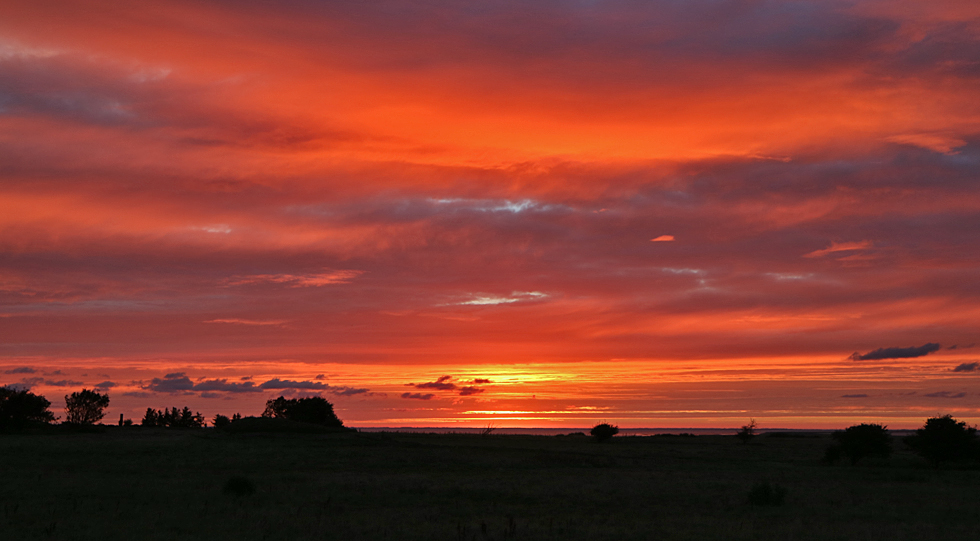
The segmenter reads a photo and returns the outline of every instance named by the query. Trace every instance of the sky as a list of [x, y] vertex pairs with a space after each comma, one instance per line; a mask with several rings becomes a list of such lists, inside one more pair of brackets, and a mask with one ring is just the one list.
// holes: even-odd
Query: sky
[[153, 2], [8, 0], [0, 18], [0, 383], [46, 395], [59, 416], [67, 393], [93, 387], [111, 395], [106, 421], [141, 417], [147, 407], [190, 407], [207, 415], [257, 415], [270, 397], [323, 396], [349, 426], [461, 426], [588, 427], [606, 421], [625, 427], [737, 427], [755, 418], [761, 427], [838, 428], [865, 421], [912, 429], [939, 413], [980, 423], [980, 3], [971, 0], [768, 1], [764, 0], [644, 1], [176, 1]]

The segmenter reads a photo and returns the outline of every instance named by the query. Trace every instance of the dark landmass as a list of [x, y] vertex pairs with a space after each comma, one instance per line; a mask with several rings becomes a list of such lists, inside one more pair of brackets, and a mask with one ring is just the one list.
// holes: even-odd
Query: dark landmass
[[5, 539], [153, 540], [282, 539], [612, 540], [635, 539], [781, 539], [818, 540], [973, 539], [980, 519], [976, 498], [980, 474], [975, 462], [934, 467], [898, 443], [891, 458], [865, 461], [856, 466], [821, 462], [830, 434], [768, 435], [743, 444], [733, 436], [659, 437], [619, 436], [601, 444], [586, 436], [539, 436], [333, 432], [293, 432], [280, 423], [270, 431], [257, 426], [235, 433], [210, 429], [173, 429], [105, 426], [93, 431], [38, 430], [31, 433], [0, 434], [0, 531]]

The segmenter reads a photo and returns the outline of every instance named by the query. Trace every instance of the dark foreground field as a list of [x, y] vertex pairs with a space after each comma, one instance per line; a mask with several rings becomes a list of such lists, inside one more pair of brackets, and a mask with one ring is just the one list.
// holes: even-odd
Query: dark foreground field
[[[896, 441], [896, 454], [886, 462], [830, 466], [819, 462], [830, 437], [759, 437], [745, 446], [731, 436], [669, 437], [622, 437], [599, 445], [584, 437], [505, 436], [357, 433], [313, 434], [225, 434], [209, 429], [185, 430], [130, 428], [87, 434], [0, 435], [0, 539], [430, 539], [434, 540], [485, 539], [611, 540], [634, 539], [879, 539], [883, 540], [976, 539], [980, 536], [980, 470], [931, 467], [910, 454]], [[765, 480], [787, 489], [783, 505], [753, 506], [747, 498], [752, 486]], [[247, 479], [230, 486], [239, 492], [225, 490], [231, 478]]]

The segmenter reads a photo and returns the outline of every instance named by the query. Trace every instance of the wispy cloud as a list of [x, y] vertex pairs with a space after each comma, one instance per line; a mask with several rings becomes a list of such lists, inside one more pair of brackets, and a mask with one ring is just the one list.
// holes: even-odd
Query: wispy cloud
[[478, 295], [471, 299], [457, 303], [455, 304], [464, 305], [485, 305], [508, 304], [533, 300], [539, 300], [547, 297], [547, 294], [535, 291], [523, 292], [516, 292], [516, 291], [507, 296], [483, 295]]
[[361, 275], [365, 271], [351, 270], [341, 270], [324, 273], [306, 274], [297, 275], [289, 274], [260, 274], [244, 276], [237, 276], [228, 280], [227, 284], [235, 286], [267, 283], [282, 284], [292, 287], [317, 287], [329, 285], [350, 283], [355, 278]]
[[216, 323], [235, 324], [253, 326], [281, 326], [288, 322], [285, 320], [255, 320], [235, 318], [224, 318], [220, 319], [214, 319], [205, 321], [205, 323]]
[[4, 371], [5, 374], [32, 374], [37, 372], [37, 370], [31, 367], [25, 367], [18, 367], [10, 369]]
[[912, 145], [935, 151], [936, 152], [949, 155], [957, 153], [955, 149], [965, 146], [968, 142], [957, 136], [932, 133], [917, 133], [915, 134], [904, 134], [887, 137], [886, 140], [891, 142]]
[[274, 378], [259, 385], [260, 389], [273, 390], [283, 390], [287, 389], [296, 390], [319, 390], [342, 396], [349, 396], [361, 394], [369, 394], [369, 389], [365, 388], [357, 388], [346, 386], [335, 386], [324, 383], [321, 381], [304, 381], [282, 380], [278, 378]]
[[926, 394], [922, 396], [933, 398], [939, 398], [954, 399], [963, 398], [967, 396], [967, 392], [959, 392], [955, 393], [950, 391], [940, 391]]
[[980, 372], [980, 362], [966, 362], [958, 365], [952, 370], [955, 372]]
[[864, 354], [856, 352], [852, 354], [849, 358], [856, 361], [909, 358], [914, 358], [924, 356], [939, 350], [941, 346], [937, 343], [928, 343], [921, 346], [903, 347], [893, 347], [879, 348]]
[[401, 394], [401, 398], [406, 399], [431, 400], [435, 395], [431, 393], [412, 393], [406, 392]]
[[805, 254], [804, 257], [811, 258], [821, 257], [832, 253], [843, 252], [847, 252], [868, 249], [872, 247], [872, 241], [860, 241], [858, 242], [844, 242], [840, 243], [836, 242], [832, 242], [830, 247], [818, 250]]

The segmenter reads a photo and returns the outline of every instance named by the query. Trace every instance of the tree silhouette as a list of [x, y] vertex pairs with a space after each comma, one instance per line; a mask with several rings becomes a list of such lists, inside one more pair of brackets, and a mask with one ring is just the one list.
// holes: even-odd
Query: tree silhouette
[[927, 419], [924, 426], [917, 430], [915, 434], [905, 439], [906, 444], [921, 456], [932, 462], [937, 466], [945, 462], [968, 458], [977, 455], [977, 429], [973, 427], [968, 427], [965, 422], [958, 422], [951, 415], [947, 415]]
[[282, 396], [268, 400], [261, 417], [288, 419], [287, 420], [317, 424], [325, 426], [338, 428], [343, 427], [343, 423], [334, 413], [332, 404], [321, 397], [312, 397], [296, 399], [286, 399]]
[[[850, 458], [852, 465], [869, 456], [879, 456], [883, 458], [889, 457], [892, 452], [891, 436], [885, 426], [876, 424], [861, 424], [846, 428], [844, 431], [836, 431], [831, 435], [838, 443], [840, 453]], [[833, 454], [828, 453], [828, 457]]]
[[84, 389], [82, 391], [73, 393], [65, 396], [66, 423], [73, 424], [90, 425], [95, 423], [102, 419], [104, 415], [104, 410], [110, 403], [109, 395], [90, 390]]
[[0, 428], [17, 427], [32, 423], [49, 423], [55, 420], [54, 415], [48, 410], [50, 403], [45, 397], [31, 393], [27, 390], [19, 390], [6, 387], [0, 387]]
[[747, 443], [756, 436], [755, 430], [757, 426], [755, 419], [750, 419], [749, 424], [742, 426], [740, 431], [736, 435], [737, 438], [744, 443]]

